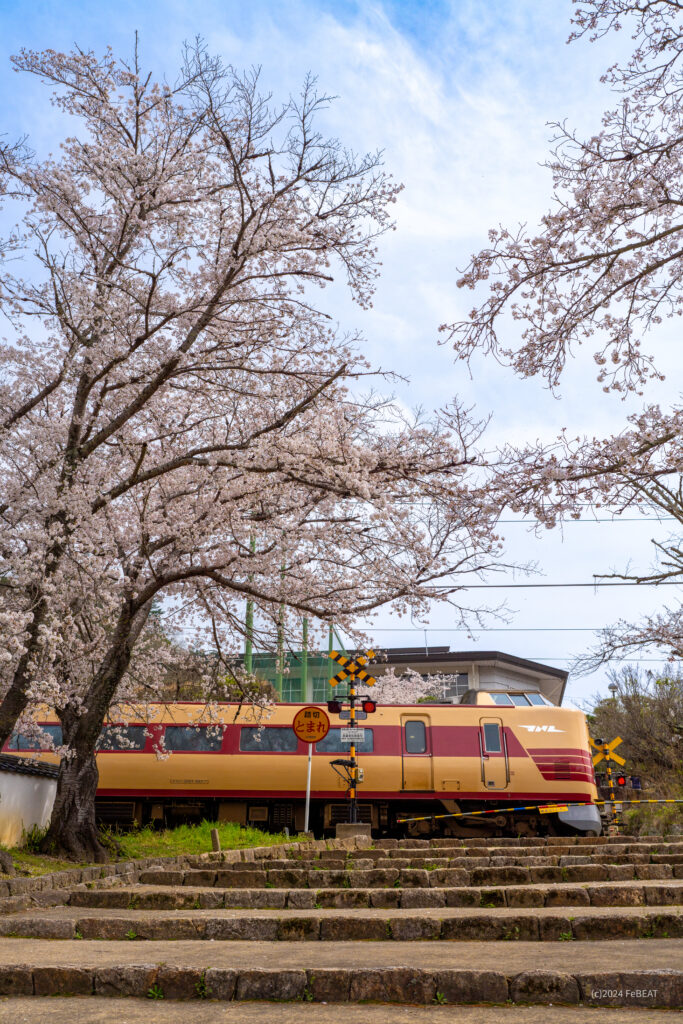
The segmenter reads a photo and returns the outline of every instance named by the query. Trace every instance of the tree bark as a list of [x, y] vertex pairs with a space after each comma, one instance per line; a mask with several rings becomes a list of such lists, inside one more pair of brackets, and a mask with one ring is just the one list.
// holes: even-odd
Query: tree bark
[[108, 860], [108, 851], [101, 842], [95, 819], [95, 796], [99, 778], [95, 756], [92, 749], [75, 750], [73, 755], [61, 761], [56, 794], [50, 826], [41, 846], [43, 852], [73, 860], [100, 863]]
[[81, 861], [103, 862], [108, 859], [108, 852], [101, 841], [95, 819], [95, 798], [99, 778], [95, 755], [96, 745], [104, 720], [120, 683], [128, 668], [134, 645], [148, 617], [152, 604], [153, 595], [138, 607], [130, 600], [124, 600], [112, 641], [88, 690], [85, 714], [80, 707], [68, 705], [60, 711], [64, 745], [69, 748], [70, 756], [63, 758], [60, 764], [57, 791], [48, 832], [40, 846], [43, 852]]

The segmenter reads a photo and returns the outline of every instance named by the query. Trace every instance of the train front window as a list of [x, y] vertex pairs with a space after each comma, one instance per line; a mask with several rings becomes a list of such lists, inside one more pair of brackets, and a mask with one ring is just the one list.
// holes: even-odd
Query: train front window
[[535, 706], [545, 706], [546, 702], [543, 697], [539, 694], [533, 693], [529, 693], [527, 696], [530, 703]]
[[526, 707], [529, 703], [525, 694], [511, 694], [510, 696], [512, 703], [516, 706], [522, 706]]
[[408, 721], [405, 725], [405, 747], [406, 753], [418, 754], [422, 754], [426, 752], [426, 731], [425, 724], [420, 721]]
[[[341, 737], [341, 728], [332, 728], [324, 739], [320, 741], [315, 745], [318, 752], [329, 753], [349, 753], [351, 744], [348, 742], [342, 742]], [[357, 753], [369, 753], [374, 751], [373, 730], [365, 728], [364, 731], [364, 741], [355, 744]]]
[[510, 696], [506, 693], [491, 693], [491, 697], [496, 705], [504, 705], [509, 706], [511, 702]]
[[483, 726], [485, 750], [490, 753], [500, 753], [502, 749], [501, 745], [500, 730], [499, 726], [494, 723], [484, 723]]
[[219, 752], [222, 745], [222, 729], [217, 733], [212, 729], [210, 733], [208, 727], [178, 726], [167, 726], [165, 732], [165, 748], [169, 751], [200, 752]]
[[296, 752], [298, 744], [297, 737], [290, 728], [267, 727], [242, 727], [240, 734], [240, 751], [247, 752]]
[[144, 726], [104, 726], [98, 739], [97, 749], [103, 751], [122, 751], [129, 750], [140, 751], [144, 748], [146, 739]]

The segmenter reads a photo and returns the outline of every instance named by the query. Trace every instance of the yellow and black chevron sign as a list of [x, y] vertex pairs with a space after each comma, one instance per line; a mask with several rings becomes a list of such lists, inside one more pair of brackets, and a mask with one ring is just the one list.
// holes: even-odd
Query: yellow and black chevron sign
[[376, 682], [375, 678], [368, 674], [363, 667], [374, 657], [374, 651], [368, 650], [365, 655], [359, 655], [352, 659], [336, 651], [330, 651], [329, 658], [338, 663], [342, 666], [342, 670], [329, 680], [330, 685], [334, 687], [352, 676], [367, 686], [372, 686]]

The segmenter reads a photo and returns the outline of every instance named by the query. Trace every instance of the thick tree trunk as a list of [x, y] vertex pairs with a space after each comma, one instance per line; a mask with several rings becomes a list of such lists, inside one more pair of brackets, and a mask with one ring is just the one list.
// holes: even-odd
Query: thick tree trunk
[[152, 602], [151, 598], [136, 610], [128, 600], [122, 605], [111, 643], [84, 697], [83, 704], [87, 709], [84, 714], [80, 705], [68, 705], [60, 711], [64, 742], [72, 756], [61, 760], [57, 791], [49, 829], [41, 845], [44, 852], [76, 860], [102, 862], [108, 858], [108, 853], [100, 839], [95, 820], [95, 797], [99, 778], [95, 756], [96, 745], [103, 723], [119, 685], [128, 668], [134, 645], [148, 617]]
[[101, 842], [95, 820], [95, 797], [98, 781], [98, 770], [92, 748], [75, 752], [72, 757], [61, 762], [56, 794], [50, 826], [41, 846], [45, 853], [79, 861], [92, 862], [103, 862], [108, 859], [108, 852]]

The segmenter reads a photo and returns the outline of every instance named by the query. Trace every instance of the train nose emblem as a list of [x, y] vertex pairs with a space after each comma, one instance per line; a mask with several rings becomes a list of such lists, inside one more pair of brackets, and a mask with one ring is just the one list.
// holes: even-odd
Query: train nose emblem
[[540, 733], [538, 732], [549, 733], [562, 733], [565, 731], [558, 729], [553, 725], [537, 725], [534, 724], [530, 725], [521, 725], [521, 727], [531, 732]]

